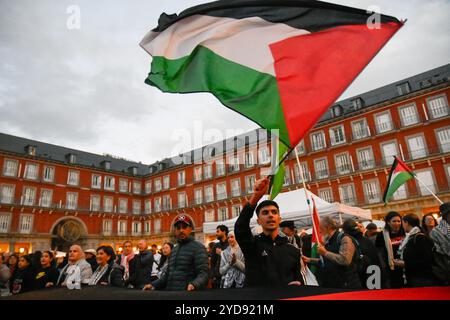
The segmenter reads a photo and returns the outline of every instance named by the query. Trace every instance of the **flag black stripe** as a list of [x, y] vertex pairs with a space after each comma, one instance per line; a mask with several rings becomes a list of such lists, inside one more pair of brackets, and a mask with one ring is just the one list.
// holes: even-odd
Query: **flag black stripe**
[[[252, 17], [259, 17], [267, 21], [275, 23], [283, 23], [295, 28], [309, 30], [307, 31], [314, 32], [339, 26], [344, 25], [366, 24], [368, 19], [373, 13], [368, 13], [364, 10], [317, 1], [291, 0], [221, 0], [192, 7], [182, 12], [178, 15], [174, 14], [170, 15], [163, 13], [158, 22], [158, 26], [153, 31], [160, 32], [166, 29], [171, 25], [187, 17], [198, 14], [220, 17], [225, 17], [237, 19], [242, 19]], [[398, 19], [394, 17], [384, 15], [380, 15], [380, 23], [393, 22], [399, 23]]]

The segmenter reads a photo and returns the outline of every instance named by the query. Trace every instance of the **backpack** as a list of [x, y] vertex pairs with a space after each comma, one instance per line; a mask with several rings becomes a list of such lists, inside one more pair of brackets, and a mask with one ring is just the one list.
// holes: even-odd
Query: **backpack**
[[358, 274], [363, 275], [361, 274], [366, 274], [366, 270], [370, 265], [370, 261], [369, 257], [362, 252], [359, 243], [355, 238], [350, 235], [340, 232], [337, 238], [338, 243], [340, 244], [343, 237], [346, 236], [350, 237], [355, 247], [355, 253], [353, 257], [352, 263], [354, 263], [356, 267]]

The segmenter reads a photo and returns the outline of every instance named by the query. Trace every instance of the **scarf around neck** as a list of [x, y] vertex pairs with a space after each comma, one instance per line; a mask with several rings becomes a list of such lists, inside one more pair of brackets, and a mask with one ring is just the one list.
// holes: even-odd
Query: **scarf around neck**
[[406, 237], [405, 237], [400, 245], [399, 250], [401, 260], [403, 260], [403, 257], [404, 249], [410, 240], [411, 238], [412, 240], [413, 236], [421, 232], [421, 229], [418, 227], [414, 227], [410, 232], [406, 233]]
[[450, 225], [446, 220], [442, 219], [436, 228], [435, 228], [430, 232], [430, 236], [434, 243], [437, 252], [443, 255], [449, 256], [450, 258]]
[[125, 270], [124, 273], [124, 280], [127, 280], [129, 277], [129, 261], [134, 258], [134, 252], [131, 252], [131, 253], [127, 255], [123, 254], [122, 253], [121, 266], [123, 266]]

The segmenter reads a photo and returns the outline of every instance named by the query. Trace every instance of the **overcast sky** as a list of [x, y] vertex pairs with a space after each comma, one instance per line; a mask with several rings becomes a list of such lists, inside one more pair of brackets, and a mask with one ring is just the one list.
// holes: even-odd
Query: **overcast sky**
[[[188, 7], [205, 2], [200, 0], [136, 0], [130, 1], [108, 0], [85, 1], [69, 0], [0, 0], [0, 132], [16, 135], [100, 154], [107, 153], [145, 163], [149, 163], [217, 140], [220, 135], [229, 136], [234, 132], [245, 132], [258, 127], [254, 123], [224, 107], [209, 94], [178, 95], [163, 93], [143, 83], [150, 68], [150, 57], [138, 45], [144, 34], [155, 26], [161, 12], [178, 13]], [[343, 99], [448, 63], [450, 50], [450, 0], [335, 0], [330, 2], [366, 9], [372, 5], [378, 6], [382, 12], [409, 21], [371, 63], [344, 94]], [[195, 128], [198, 136], [202, 136], [202, 130], [215, 129], [215, 135], [189, 142], [185, 134], [183, 142], [179, 140], [180, 132], [193, 132]], [[74, 26], [74, 11], [66, 12], [72, 4], [80, 9], [80, 29], [68, 29], [67, 24]]]

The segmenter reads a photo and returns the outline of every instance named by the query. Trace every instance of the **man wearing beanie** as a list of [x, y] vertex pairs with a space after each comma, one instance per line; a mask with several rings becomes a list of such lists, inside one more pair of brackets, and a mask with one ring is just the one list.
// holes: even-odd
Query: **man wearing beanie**
[[[263, 201], [258, 205], [258, 201], [268, 192], [269, 186], [269, 177], [256, 181], [254, 188], [253, 193], [249, 201], [242, 210], [235, 224], [235, 233], [236, 239], [244, 255], [246, 267], [245, 272], [246, 276], [245, 281], [245, 286], [249, 287], [262, 286], [274, 286], [301, 285], [300, 260], [300, 251], [289, 243], [287, 237], [279, 234], [279, 227], [281, 219], [278, 205], [275, 201], [267, 200]], [[263, 232], [255, 236], [252, 235], [250, 224], [254, 211], [256, 211], [258, 224], [261, 225]]]

